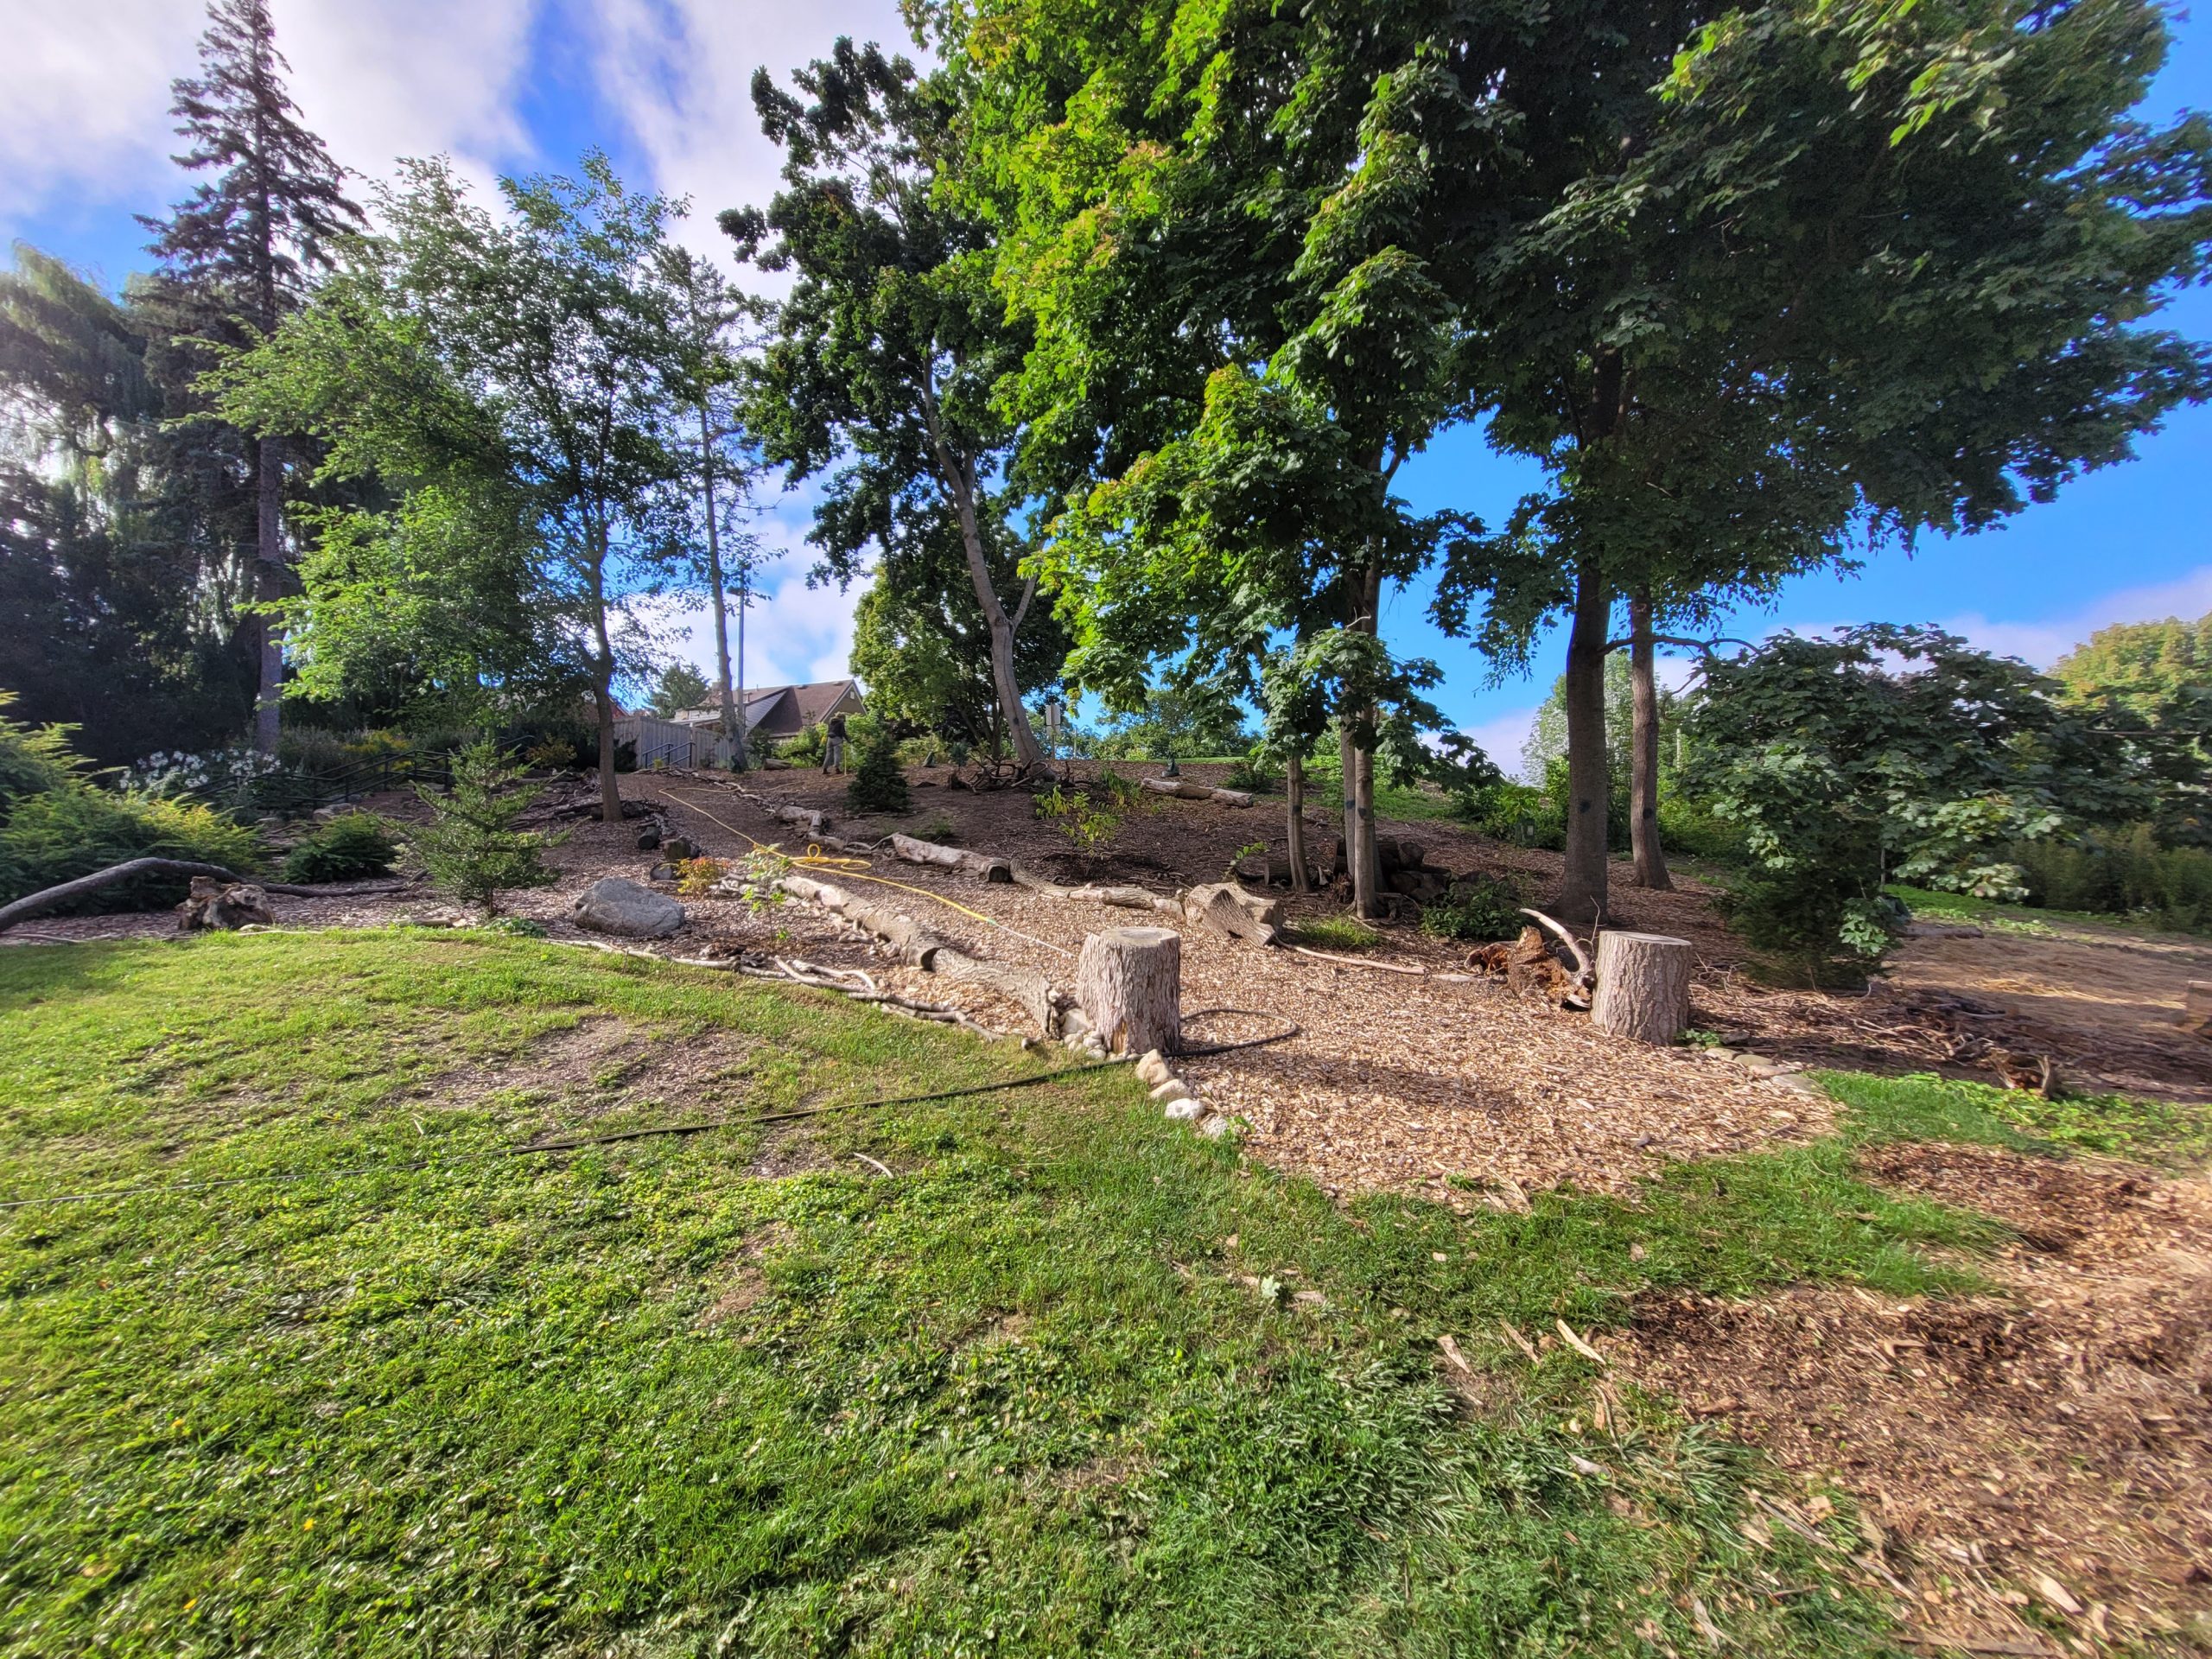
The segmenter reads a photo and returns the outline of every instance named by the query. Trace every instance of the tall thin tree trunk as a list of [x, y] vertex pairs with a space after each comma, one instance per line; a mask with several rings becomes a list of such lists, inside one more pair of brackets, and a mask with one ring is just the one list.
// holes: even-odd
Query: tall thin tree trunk
[[741, 772], [749, 769], [749, 738], [745, 715], [744, 683], [744, 660], [747, 613], [749, 607], [750, 564], [741, 569], [738, 591], [738, 617], [734, 671], [735, 702], [738, 712], [734, 762], [735, 770]]
[[617, 776], [613, 685], [613, 659], [606, 611], [604, 570], [607, 550], [604, 527], [594, 524], [588, 533], [591, 536], [589, 586], [595, 647], [594, 690], [599, 741], [599, 776], [603, 823], [619, 823], [623, 817]]
[[[1347, 865], [1352, 883], [1355, 913], [1363, 918], [1382, 914], [1379, 858], [1376, 841], [1372, 747], [1376, 712], [1369, 696], [1348, 696], [1341, 714], [1341, 749], [1346, 830]], [[1380, 565], [1372, 559], [1348, 574], [1348, 627], [1372, 637], [1377, 631], [1381, 580]]]
[[1630, 658], [1633, 719], [1631, 750], [1631, 835], [1635, 885], [1646, 889], [1671, 890], [1672, 885], [1663, 851], [1658, 814], [1659, 717], [1651, 604], [1648, 592], [1633, 594], [1629, 602], [1631, 641]]
[[1564, 683], [1568, 751], [1568, 810], [1562, 884], [1552, 907], [1560, 919], [1580, 923], [1596, 920], [1604, 915], [1607, 900], [1609, 775], [1605, 714], [1605, 667], [1611, 611], [1610, 594], [1594, 558], [1586, 556], [1580, 563]]
[[1290, 868], [1291, 889], [1295, 895], [1311, 892], [1303, 813], [1305, 790], [1302, 755], [1294, 752], [1287, 759], [1286, 769], [1286, 791], [1287, 805], [1287, 852]]
[[[257, 532], [256, 592], [262, 603], [272, 602], [283, 596], [283, 569], [284, 557], [282, 523], [283, 484], [281, 441], [274, 436], [264, 436], [257, 442], [256, 473], [257, 519]], [[280, 619], [264, 612], [258, 616], [259, 661], [254, 721], [254, 748], [264, 755], [275, 755], [280, 734], [283, 690], [284, 630]]]
[[719, 550], [717, 505], [715, 488], [712, 430], [709, 407], [703, 400], [697, 405], [701, 425], [702, 480], [705, 507], [709, 573], [715, 626], [722, 737], [739, 744], [741, 771], [742, 735], [734, 688], [724, 579]]

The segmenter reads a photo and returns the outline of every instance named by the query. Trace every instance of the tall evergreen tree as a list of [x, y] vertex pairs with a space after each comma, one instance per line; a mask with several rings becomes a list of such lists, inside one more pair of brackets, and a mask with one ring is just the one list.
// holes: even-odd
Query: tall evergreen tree
[[[328, 265], [330, 241], [362, 221], [359, 208], [343, 194], [342, 173], [319, 137], [305, 127], [284, 84], [290, 67], [277, 48], [268, 0], [212, 0], [199, 50], [200, 73], [173, 82], [174, 113], [188, 147], [174, 159], [189, 173], [212, 173], [162, 219], [141, 219], [156, 237], [150, 245], [180, 302], [181, 331], [208, 345], [235, 346], [270, 334], [302, 298], [314, 272]], [[262, 435], [248, 451], [256, 506], [255, 550], [262, 601], [271, 603], [283, 595], [286, 439], [275, 433]], [[278, 732], [283, 668], [282, 624], [265, 612], [259, 620], [260, 671], [253, 731], [256, 747], [273, 753]]]

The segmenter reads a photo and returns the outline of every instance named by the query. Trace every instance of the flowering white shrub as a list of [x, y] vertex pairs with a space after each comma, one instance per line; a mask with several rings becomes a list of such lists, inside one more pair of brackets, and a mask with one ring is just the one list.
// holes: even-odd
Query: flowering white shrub
[[285, 770], [276, 759], [249, 748], [229, 748], [203, 753], [157, 751], [124, 770], [124, 785], [130, 792], [155, 798], [188, 796], [226, 803], [244, 802], [256, 780]]

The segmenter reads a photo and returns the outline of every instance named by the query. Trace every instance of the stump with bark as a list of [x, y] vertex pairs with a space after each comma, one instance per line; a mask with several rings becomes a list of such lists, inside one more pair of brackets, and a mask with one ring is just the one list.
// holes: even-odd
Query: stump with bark
[[1178, 1052], [1180, 1046], [1179, 987], [1180, 935], [1173, 928], [1127, 926], [1087, 936], [1079, 957], [1075, 988], [1076, 1000], [1090, 1026], [1113, 1052], [1141, 1053], [1155, 1048], [1165, 1053]]
[[1606, 930], [1598, 935], [1596, 967], [1597, 984], [1592, 1011], [1593, 1021], [1602, 1029], [1641, 1041], [1661, 1045], [1675, 1043], [1688, 1023], [1690, 977], [1695, 951], [1688, 941], [1667, 936]]
[[251, 925], [271, 925], [276, 919], [264, 889], [255, 885], [232, 882], [202, 875], [191, 877], [189, 898], [176, 906], [179, 931], [224, 930], [233, 931]]
[[2183, 1028], [2212, 1038], [2212, 981], [2190, 981], [2186, 984], [2184, 1007], [2182, 1022]]

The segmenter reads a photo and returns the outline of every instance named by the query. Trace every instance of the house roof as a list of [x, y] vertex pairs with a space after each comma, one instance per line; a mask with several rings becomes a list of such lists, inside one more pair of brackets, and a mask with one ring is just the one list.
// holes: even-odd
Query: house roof
[[[760, 721], [783, 696], [789, 693], [796, 702], [801, 727], [819, 723], [841, 704], [855, 710], [862, 706], [862, 695], [856, 681], [847, 678], [828, 682], [748, 688], [745, 695], [745, 717], [748, 730]], [[685, 720], [713, 720], [720, 717], [719, 696], [714, 696], [677, 716]]]

